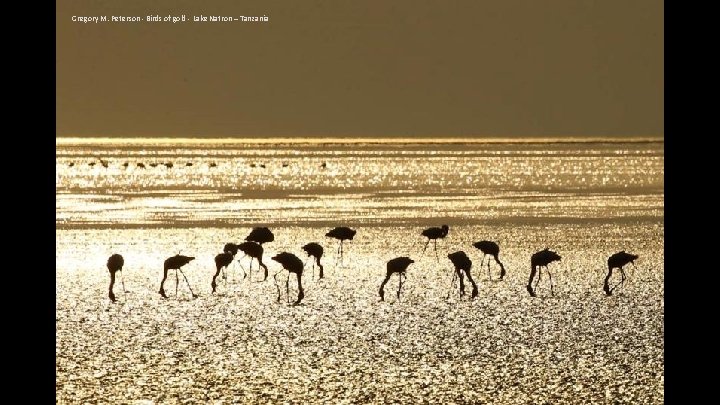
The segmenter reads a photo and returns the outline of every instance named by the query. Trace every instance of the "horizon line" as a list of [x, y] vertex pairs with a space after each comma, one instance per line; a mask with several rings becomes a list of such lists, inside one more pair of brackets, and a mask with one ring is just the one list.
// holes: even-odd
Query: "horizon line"
[[152, 143], [165, 143], [198, 144], [204, 143], [219, 144], [227, 143], [236, 144], [268, 144], [272, 143], [289, 144], [328, 144], [428, 144], [451, 143], [457, 144], [524, 143], [664, 143], [664, 136], [611, 137], [607, 136], [577, 137], [568, 136], [550, 137], [488, 137], [484, 138], [468, 137], [359, 137], [274, 137], [267, 138], [251, 137], [82, 137], [56, 136], [56, 145], [88, 144], [103, 143], [143, 144]]

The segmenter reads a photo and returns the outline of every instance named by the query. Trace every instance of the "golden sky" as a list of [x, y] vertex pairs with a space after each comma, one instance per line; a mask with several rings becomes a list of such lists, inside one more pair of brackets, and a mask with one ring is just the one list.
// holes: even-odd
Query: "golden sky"
[[[65, 0], [57, 2], [57, 136], [105, 137], [122, 136], [162, 137], [425, 136], [467, 137], [592, 136], [662, 136], [664, 121], [664, 2], [656, 0], [459, 0], [455, 1], [395, 0], [207, 0], [170, 0], [138, 1]], [[269, 22], [190, 22], [88, 23], [72, 22], [72, 16], [178, 16], [183, 14], [191, 21], [193, 16], [268, 16]]]

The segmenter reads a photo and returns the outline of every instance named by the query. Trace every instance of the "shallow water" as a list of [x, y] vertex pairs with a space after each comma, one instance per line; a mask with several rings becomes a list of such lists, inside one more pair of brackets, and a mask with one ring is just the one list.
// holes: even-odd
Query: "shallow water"
[[[58, 403], [151, 401], [157, 403], [338, 402], [641, 403], [664, 403], [663, 144], [323, 145], [280, 145], [271, 150], [254, 144], [119, 147], [115, 144], [58, 145], [56, 260], [56, 390]], [[277, 240], [266, 245], [264, 259], [272, 275], [265, 283], [246, 281], [237, 263], [228, 272], [230, 279], [211, 294], [210, 281], [215, 271], [213, 258], [228, 241], [239, 242], [255, 225], [271, 225]], [[325, 246], [325, 280], [318, 280], [309, 262], [302, 277], [306, 296], [301, 306], [289, 307], [284, 291], [280, 304], [272, 276], [282, 268], [268, 258], [283, 250], [307, 259], [299, 247], [313, 240]], [[601, 291], [608, 255], [623, 249], [641, 255], [624, 288], [608, 298]], [[564, 258], [550, 266], [556, 293], [551, 297], [547, 274], [534, 300], [526, 291], [530, 254], [547, 246]], [[445, 254], [464, 249], [474, 262], [473, 275], [479, 286], [478, 298], [459, 297], [457, 284], [451, 289], [451, 266]], [[177, 298], [173, 272], [165, 285], [169, 300], [157, 295], [164, 259], [178, 252], [197, 258], [182, 269], [199, 298], [192, 299], [181, 275]], [[377, 302], [386, 261], [401, 254], [415, 258], [398, 301], [396, 276], [386, 285], [386, 302]], [[508, 275], [498, 283], [498, 268], [492, 263], [492, 282], [472, 242], [483, 239], [497, 240]], [[125, 257], [125, 294], [119, 278], [115, 286], [118, 303], [107, 300], [107, 256], [119, 252]], [[345, 246], [344, 266], [336, 265], [336, 241], [323, 237], [336, 224], [356, 227], [358, 236]], [[423, 255], [424, 227], [450, 224], [450, 235], [438, 244], [436, 260], [432, 244]], [[174, 167], [149, 167], [149, 163], [171, 161]], [[295, 279], [290, 280], [290, 301], [296, 296]], [[101, 157], [109, 167], [87, 165]], [[287, 271], [277, 276], [283, 285]]]

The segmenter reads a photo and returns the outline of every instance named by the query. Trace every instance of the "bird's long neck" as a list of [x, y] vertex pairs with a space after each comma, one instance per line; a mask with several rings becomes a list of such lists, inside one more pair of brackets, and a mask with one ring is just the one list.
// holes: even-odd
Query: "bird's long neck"
[[115, 271], [110, 271], [110, 280], [109, 291], [111, 292], [113, 291], [113, 287], [115, 282]]

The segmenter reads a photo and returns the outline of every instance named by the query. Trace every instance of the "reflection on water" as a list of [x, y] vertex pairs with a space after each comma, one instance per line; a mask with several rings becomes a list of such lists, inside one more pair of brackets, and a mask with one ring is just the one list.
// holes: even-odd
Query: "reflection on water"
[[[271, 150], [248, 144], [120, 146], [112, 145], [58, 145], [57, 152], [56, 309], [56, 387], [58, 403], [151, 401], [155, 403], [386, 402], [575, 403], [579, 397], [593, 403], [664, 403], [664, 293], [663, 144], [518, 145], [514, 144], [459, 145], [281, 145]], [[272, 274], [266, 283], [244, 282], [239, 264], [230, 267], [228, 283], [218, 282], [218, 293], [210, 294], [215, 256], [227, 242], [241, 242], [254, 225], [270, 225], [277, 239], [265, 245], [264, 261]], [[306, 297], [298, 308], [276, 303], [277, 291], [271, 276], [282, 268], [268, 258], [284, 250], [306, 259], [301, 247], [312, 240], [325, 246], [325, 280], [319, 281], [309, 261], [303, 279]], [[623, 292], [607, 298], [601, 289], [609, 255], [623, 249], [641, 256]], [[542, 283], [534, 300], [525, 291], [532, 253], [546, 247], [559, 252], [564, 261], [550, 265], [557, 297], [550, 298], [548, 286]], [[480, 286], [477, 300], [457, 297], [447, 253], [463, 249], [473, 261], [473, 276]], [[177, 253], [197, 257], [183, 269], [199, 298], [192, 299], [182, 277], [176, 298], [173, 272], [164, 286], [171, 297], [163, 301], [158, 293], [164, 259]], [[386, 261], [404, 254], [413, 258], [400, 302], [395, 300], [396, 277], [387, 284], [385, 304], [377, 301]], [[472, 242], [484, 239], [496, 240], [508, 274], [503, 282], [490, 281]], [[116, 285], [117, 304], [108, 303], [109, 275], [104, 263], [113, 252], [125, 257], [124, 279], [128, 294]], [[336, 240], [323, 237], [331, 227], [350, 224], [359, 232], [345, 248], [344, 268], [336, 265]], [[430, 248], [422, 257], [422, 228], [449, 223], [449, 236], [438, 244], [439, 262]], [[294, 276], [289, 282], [291, 300], [296, 296]], [[284, 284], [288, 272], [280, 272], [279, 283]]]

